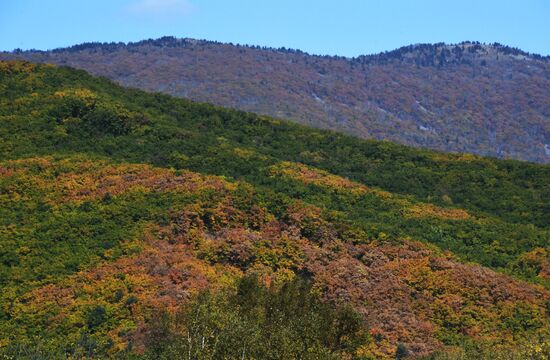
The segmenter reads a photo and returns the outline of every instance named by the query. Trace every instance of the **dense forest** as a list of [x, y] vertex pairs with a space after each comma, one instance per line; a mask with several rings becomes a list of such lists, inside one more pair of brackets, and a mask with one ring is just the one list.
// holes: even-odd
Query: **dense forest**
[[412, 358], [445, 359], [546, 358], [550, 353], [550, 166], [417, 149], [382, 141], [364, 140], [326, 130], [318, 130], [268, 117], [121, 87], [104, 78], [94, 77], [81, 70], [16, 61], [0, 63], [0, 320], [0, 354], [8, 358], [119, 358], [337, 359], [375, 359]]
[[26, 51], [0, 52], [0, 59], [16, 59], [76, 67], [100, 76], [105, 76], [125, 86], [166, 93], [171, 95], [291, 120], [305, 125], [340, 131], [359, 137], [390, 141], [417, 147], [550, 163], [550, 106], [548, 92], [550, 85], [550, 58], [526, 52], [496, 43], [463, 42], [458, 44], [417, 44], [382, 53], [351, 58], [313, 55], [296, 50], [230, 44], [201, 40], [166, 37], [132, 43], [88, 43], [47, 51], [30, 50]]

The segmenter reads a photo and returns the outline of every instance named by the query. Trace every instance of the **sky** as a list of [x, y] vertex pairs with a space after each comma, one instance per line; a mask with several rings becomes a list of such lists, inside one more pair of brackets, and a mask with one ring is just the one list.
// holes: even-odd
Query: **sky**
[[353, 56], [391, 50], [408, 44], [441, 42], [454, 43], [467, 40], [491, 43], [497, 42], [534, 53], [550, 56], [550, 0], [240, 0], [0, 0], [0, 50], [12, 50], [16, 48], [45, 50], [88, 42], [127, 42], [166, 36], [185, 37], [243, 44], [300, 49], [313, 54]]

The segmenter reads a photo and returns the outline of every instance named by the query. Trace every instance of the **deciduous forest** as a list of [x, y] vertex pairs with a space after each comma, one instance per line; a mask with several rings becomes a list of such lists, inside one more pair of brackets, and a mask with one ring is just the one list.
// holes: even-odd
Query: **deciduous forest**
[[438, 152], [373, 140], [365, 140], [327, 130], [320, 130], [265, 116], [123, 87], [79, 69], [19, 61], [0, 61], [0, 354], [5, 359], [80, 358], [183, 359], [547, 359], [550, 354], [550, 165]]

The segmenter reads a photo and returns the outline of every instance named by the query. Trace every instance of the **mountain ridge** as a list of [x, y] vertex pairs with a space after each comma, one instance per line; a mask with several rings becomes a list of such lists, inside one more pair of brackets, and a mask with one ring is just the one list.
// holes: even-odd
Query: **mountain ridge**
[[136, 41], [120, 42], [84, 42], [79, 44], [68, 46], [63, 46], [45, 50], [39, 49], [22, 49], [18, 48], [11, 50], [1, 51], [5, 53], [14, 53], [37, 52], [45, 53], [52, 52], [79, 51], [88, 49], [101, 48], [137, 47], [145, 45], [153, 45], [159, 47], [184, 47], [188, 45], [227, 45], [234, 46], [238, 48], [259, 49], [277, 52], [286, 52], [302, 54], [314, 57], [321, 57], [342, 58], [350, 60], [354, 60], [362, 58], [379, 58], [388, 55], [403, 53], [406, 50], [410, 51], [418, 48], [433, 47], [443, 47], [450, 48], [460, 46], [478, 46], [482, 48], [492, 48], [498, 50], [504, 54], [510, 54], [519, 55], [545, 61], [550, 60], [550, 55], [543, 55], [522, 50], [519, 48], [510, 46], [496, 42], [488, 43], [467, 40], [454, 43], [447, 43], [443, 42], [433, 43], [416, 43], [402, 46], [394, 49], [353, 56], [346, 56], [334, 54], [318, 54], [305, 51], [295, 48], [277, 47], [219, 41], [186, 37], [182, 38], [171, 36], [163, 36], [159, 38], [152, 38]]

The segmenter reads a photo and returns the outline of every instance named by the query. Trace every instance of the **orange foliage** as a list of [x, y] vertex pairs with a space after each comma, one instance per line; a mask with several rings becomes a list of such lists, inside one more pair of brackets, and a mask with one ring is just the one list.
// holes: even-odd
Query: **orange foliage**
[[407, 208], [405, 212], [405, 216], [413, 218], [419, 218], [432, 217], [447, 220], [466, 220], [471, 218], [468, 212], [462, 209], [454, 209], [442, 208], [431, 204], [423, 203], [413, 205]]
[[537, 269], [538, 276], [546, 280], [550, 281], [550, 254], [548, 250], [543, 248], [537, 248], [533, 250], [522, 255], [520, 261], [525, 263], [528, 267]]
[[329, 173], [323, 170], [315, 169], [300, 163], [284, 162], [279, 163], [279, 164], [272, 166], [270, 170], [273, 175], [278, 175], [292, 179], [301, 181], [307, 184], [312, 184], [333, 189], [339, 191], [350, 191], [356, 194], [362, 194], [369, 190], [366, 186], [353, 182], [349, 180]]
[[[50, 157], [38, 157], [4, 162], [4, 167], [0, 168], [0, 174], [16, 174], [27, 177], [26, 181], [33, 184], [50, 196], [50, 202], [54, 204], [60, 202], [79, 202], [101, 198], [107, 194], [112, 195], [117, 195], [135, 190], [150, 192], [172, 191], [190, 193], [206, 190], [220, 191], [234, 189], [235, 185], [214, 176], [208, 176], [186, 171], [181, 171], [177, 173], [173, 170], [153, 167], [143, 164], [120, 164], [114, 165], [102, 160], [87, 161], [72, 159], [56, 161]], [[40, 171], [39, 175], [36, 170]]]
[[467, 211], [460, 209], [452, 209], [439, 207], [428, 203], [412, 203], [407, 199], [394, 196], [390, 193], [385, 191], [370, 188], [364, 185], [319, 169], [313, 168], [303, 164], [290, 162], [281, 162], [271, 167], [271, 176], [278, 176], [302, 182], [306, 184], [311, 184], [340, 192], [353, 194], [355, 196], [360, 196], [366, 193], [372, 193], [381, 198], [387, 201], [391, 201], [392, 204], [403, 208], [403, 212], [406, 217], [415, 218], [427, 218], [431, 217], [446, 220], [467, 220], [471, 218]]
[[327, 188], [341, 192], [350, 192], [355, 195], [360, 195], [368, 192], [372, 192], [383, 198], [387, 198], [391, 197], [391, 194], [385, 191], [370, 188], [364, 185], [336, 175], [334, 175], [326, 171], [314, 168], [300, 163], [288, 162], [281, 162], [271, 167], [270, 170], [272, 176], [280, 176], [300, 181], [306, 184], [311, 184]]

